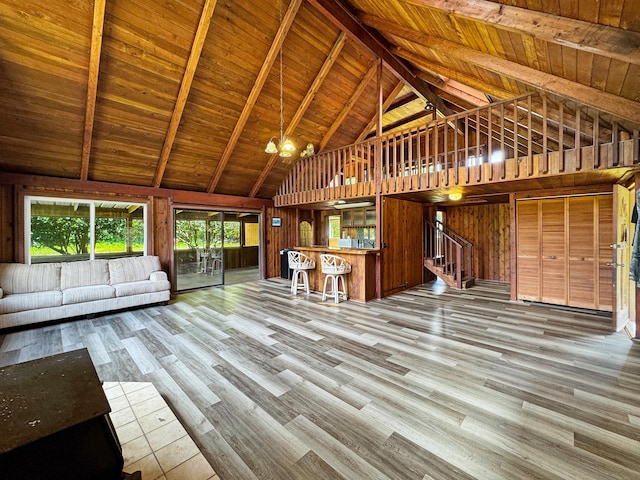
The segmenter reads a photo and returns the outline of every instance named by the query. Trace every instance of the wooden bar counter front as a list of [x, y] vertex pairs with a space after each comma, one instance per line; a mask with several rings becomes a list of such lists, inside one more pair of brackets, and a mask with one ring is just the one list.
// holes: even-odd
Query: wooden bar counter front
[[351, 264], [352, 269], [351, 273], [345, 275], [348, 297], [349, 300], [353, 300], [365, 302], [376, 298], [376, 260], [379, 250], [369, 249], [360, 249], [340, 248], [321, 246], [315, 246], [311, 247], [295, 247], [295, 249], [311, 257], [316, 263], [316, 269], [308, 271], [309, 277], [310, 290], [322, 293], [325, 276], [322, 271], [320, 255], [324, 253], [335, 255], [342, 257]]

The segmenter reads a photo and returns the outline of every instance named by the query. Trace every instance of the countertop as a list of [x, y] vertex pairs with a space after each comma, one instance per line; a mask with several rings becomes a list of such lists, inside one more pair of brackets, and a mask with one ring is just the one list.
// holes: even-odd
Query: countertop
[[299, 246], [294, 247], [295, 250], [306, 251], [310, 251], [326, 253], [331, 253], [335, 252], [336, 254], [341, 253], [355, 255], [360, 255], [377, 254], [381, 251], [377, 249], [369, 249], [347, 248], [338, 247], [320, 246], [315, 245], [307, 247]]

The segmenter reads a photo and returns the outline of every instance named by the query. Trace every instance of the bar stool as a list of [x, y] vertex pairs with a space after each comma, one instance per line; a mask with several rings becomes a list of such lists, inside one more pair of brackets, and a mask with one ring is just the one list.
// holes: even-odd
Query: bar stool
[[[297, 295], [298, 288], [305, 288], [307, 296], [310, 293], [309, 284], [308, 270], [312, 270], [315, 269], [316, 265], [314, 260], [308, 256], [300, 252], [291, 250], [293, 251], [288, 251], [289, 268], [293, 270], [291, 289], [291, 295]], [[301, 274], [302, 276], [302, 282], [298, 281]]]
[[211, 275], [221, 273], [222, 269], [222, 258], [220, 250], [213, 250], [213, 248], [210, 252], [211, 260]]
[[[339, 303], [340, 296], [345, 300], [347, 300], [347, 290], [344, 278], [344, 275], [351, 272], [351, 265], [343, 258], [335, 255], [327, 254], [323, 254], [320, 256], [322, 272], [325, 274], [322, 301], [325, 301], [327, 297], [333, 297], [336, 304]], [[327, 284], [331, 278], [331, 290], [327, 293]], [[342, 290], [339, 289], [340, 279], [342, 282]]]

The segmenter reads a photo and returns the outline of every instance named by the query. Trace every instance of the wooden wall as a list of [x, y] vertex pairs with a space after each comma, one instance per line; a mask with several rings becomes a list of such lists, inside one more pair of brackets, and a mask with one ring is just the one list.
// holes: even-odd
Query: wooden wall
[[510, 209], [509, 204], [485, 204], [454, 207], [448, 207], [444, 210], [445, 214], [444, 220], [446, 225], [470, 241], [473, 245], [473, 275], [479, 279], [494, 280], [504, 282], [511, 282], [510, 251]]
[[[265, 278], [280, 277], [280, 251], [285, 248], [292, 248], [296, 245], [298, 224], [297, 219], [298, 215], [295, 209], [287, 208], [280, 208], [266, 207], [264, 217], [265, 231], [266, 264], [264, 270], [265, 274]], [[272, 226], [272, 220], [275, 216], [281, 219], [281, 226], [278, 227]]]
[[382, 281], [383, 297], [423, 283], [423, 204], [392, 198], [383, 198], [383, 221], [382, 240], [385, 245], [382, 252]]
[[[148, 204], [149, 232], [149, 254], [159, 256], [163, 269], [173, 276], [173, 204], [191, 205], [195, 208], [202, 208], [262, 212], [266, 210], [273, 211], [272, 202], [259, 199], [135, 186], [42, 177], [10, 174], [0, 178], [0, 262], [21, 262], [23, 257], [22, 234], [22, 210], [15, 205], [21, 205], [21, 195], [34, 195], [93, 199], [97, 200], [143, 202]], [[283, 228], [276, 231], [268, 217], [263, 234], [263, 242], [267, 249], [262, 258], [275, 257], [274, 252], [269, 250], [270, 246], [276, 249], [279, 258], [280, 245], [287, 242], [280, 237], [282, 232], [292, 233], [292, 228], [285, 228], [285, 222], [283, 217]], [[279, 275], [279, 262], [277, 269], [269, 263], [264, 270], [266, 277]]]
[[14, 236], [13, 232], [14, 228], [14, 190], [12, 185], [6, 185], [0, 184], [0, 262], [10, 262], [14, 261]]

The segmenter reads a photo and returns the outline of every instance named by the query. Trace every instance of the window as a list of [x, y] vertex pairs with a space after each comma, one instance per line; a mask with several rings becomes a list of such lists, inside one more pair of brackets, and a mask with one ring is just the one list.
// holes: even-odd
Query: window
[[337, 215], [332, 215], [327, 217], [328, 219], [328, 226], [329, 230], [328, 233], [329, 242], [329, 246], [338, 246], [338, 239], [340, 238], [341, 226], [341, 216]]
[[245, 227], [244, 246], [246, 247], [259, 246], [259, 223], [245, 223], [244, 226]]
[[224, 221], [224, 247], [240, 247], [240, 221]]
[[112, 258], [133, 255], [144, 255], [146, 251], [146, 204], [140, 204], [72, 199], [61, 199], [42, 197], [25, 197], [25, 229], [26, 255], [28, 263], [37, 263], [84, 260], [98, 258]]

